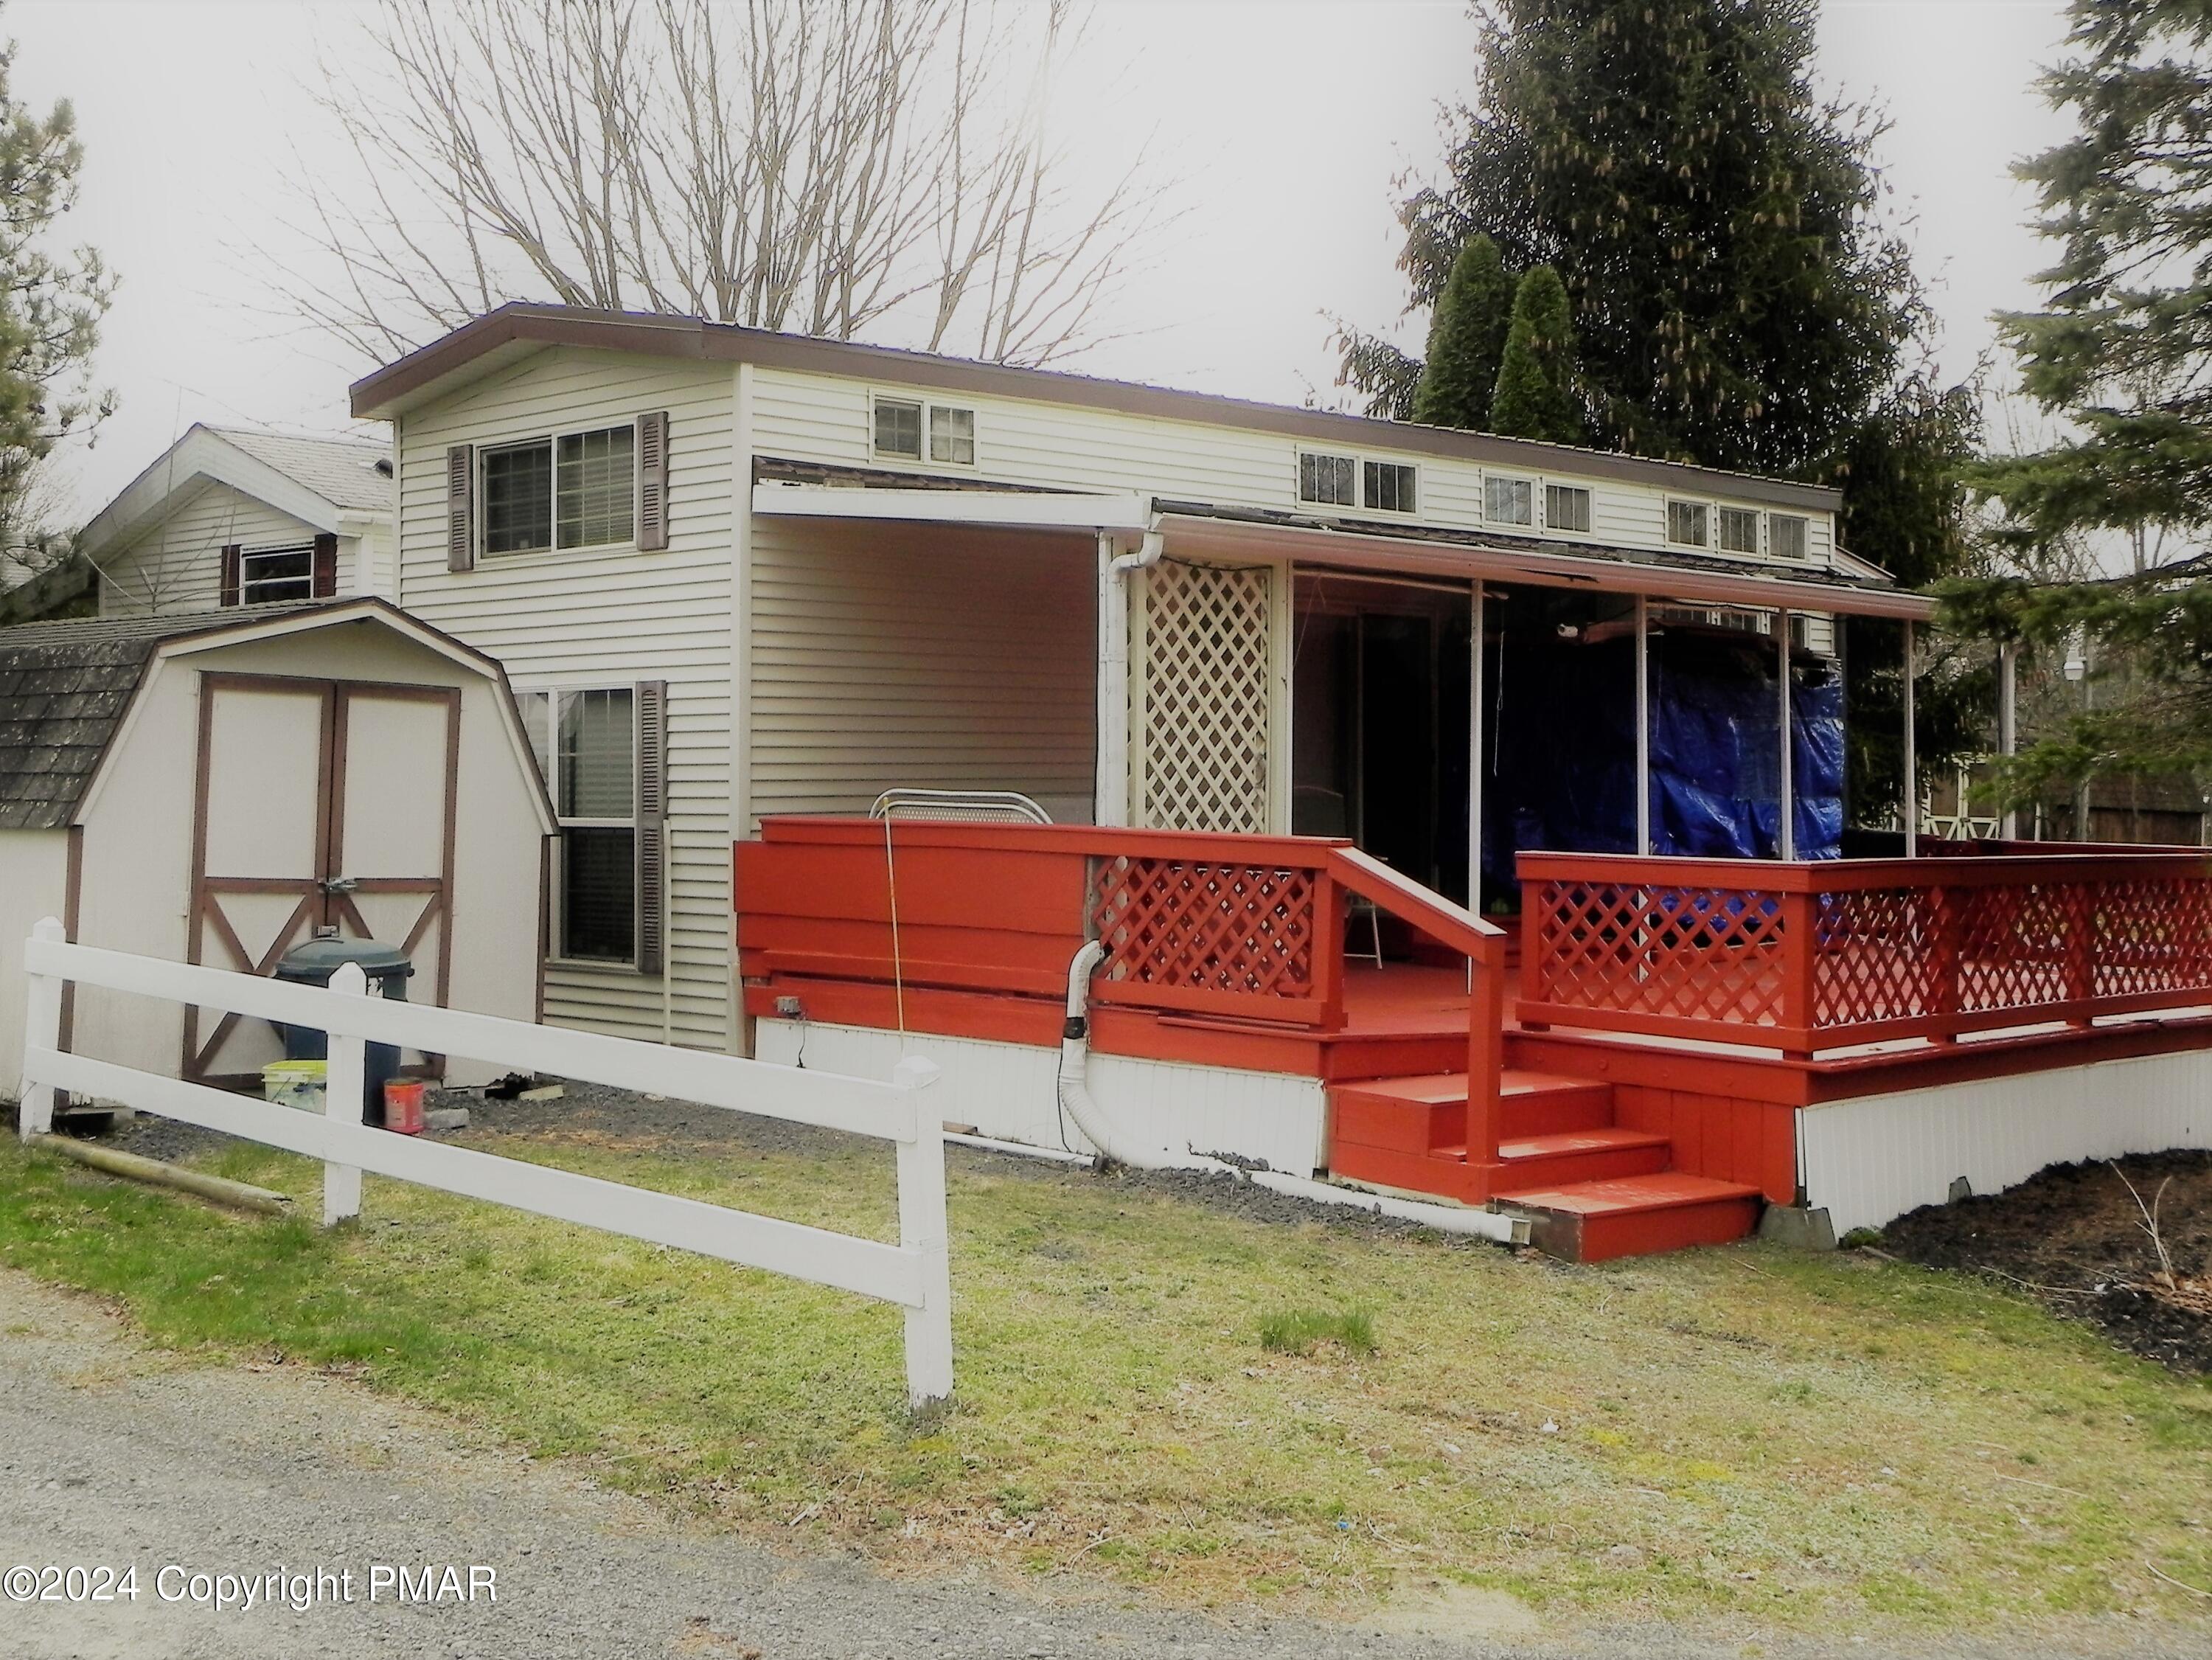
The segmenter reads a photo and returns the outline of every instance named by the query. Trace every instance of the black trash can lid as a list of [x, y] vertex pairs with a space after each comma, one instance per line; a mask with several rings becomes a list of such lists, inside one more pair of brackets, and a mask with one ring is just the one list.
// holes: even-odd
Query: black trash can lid
[[348, 963], [358, 964], [370, 979], [410, 977], [414, 970], [410, 959], [402, 950], [373, 940], [318, 938], [288, 950], [276, 967], [275, 977], [284, 981], [327, 986], [338, 968]]

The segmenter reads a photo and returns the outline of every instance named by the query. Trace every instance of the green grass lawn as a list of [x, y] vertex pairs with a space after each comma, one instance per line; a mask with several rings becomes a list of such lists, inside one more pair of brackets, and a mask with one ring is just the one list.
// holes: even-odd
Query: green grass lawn
[[[1801, 1256], [1753, 1245], [1575, 1269], [1484, 1246], [1320, 1225], [1267, 1225], [1118, 1180], [956, 1156], [950, 1183], [958, 1402], [927, 1424], [905, 1414], [898, 1312], [881, 1304], [370, 1178], [362, 1224], [325, 1237], [304, 1222], [247, 1219], [9, 1145], [0, 1154], [0, 1262], [118, 1298], [154, 1341], [179, 1348], [338, 1367], [542, 1454], [582, 1457], [601, 1478], [764, 1537], [859, 1543], [895, 1569], [982, 1555], [1028, 1575], [1099, 1574], [1194, 1602], [1247, 1597], [1354, 1614], [1472, 1585], [1515, 1593], [1559, 1619], [1732, 1616], [1825, 1631], [2124, 1611], [2212, 1620], [2212, 1603], [2156, 1577], [2212, 1587], [2212, 1388], [2136, 1362], [2000, 1288], [1856, 1256]], [[600, 1135], [477, 1136], [478, 1146], [884, 1238], [895, 1237], [890, 1157], [873, 1146], [814, 1157], [730, 1148], [714, 1158]], [[234, 1148], [209, 1167], [317, 1202], [317, 1168], [284, 1156]]]

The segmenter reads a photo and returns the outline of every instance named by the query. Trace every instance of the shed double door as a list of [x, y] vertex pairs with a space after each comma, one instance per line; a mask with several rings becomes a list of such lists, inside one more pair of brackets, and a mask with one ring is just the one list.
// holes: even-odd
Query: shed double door
[[[187, 946], [191, 963], [267, 976], [288, 950], [324, 931], [401, 947], [416, 964], [409, 997], [447, 1002], [461, 693], [456, 688], [213, 673], [202, 677]], [[282, 1043], [269, 1023], [195, 1008], [185, 1011], [182, 1076], [223, 1086], [258, 1087], [261, 1066], [282, 1056]]]

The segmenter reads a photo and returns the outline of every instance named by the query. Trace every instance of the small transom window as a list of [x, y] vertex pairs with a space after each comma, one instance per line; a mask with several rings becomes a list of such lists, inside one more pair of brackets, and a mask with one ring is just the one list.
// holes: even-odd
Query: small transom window
[[1592, 525], [1591, 491], [1586, 488], [1552, 484], [1546, 488], [1546, 525], [1550, 530], [1587, 533]]
[[1534, 526], [1534, 485], [1528, 479], [1491, 475], [1485, 478], [1485, 516], [1488, 522], [1519, 526]]
[[1298, 496], [1301, 502], [1320, 505], [1356, 507], [1357, 470], [1353, 457], [1302, 452], [1299, 456]]
[[922, 452], [922, 405], [919, 403], [878, 398], [874, 404], [874, 450], [877, 454], [920, 460]]
[[1667, 504], [1667, 536], [1668, 543], [1686, 546], [1705, 547], [1710, 545], [1709, 518], [1711, 510], [1707, 503], [1670, 500]]
[[313, 553], [312, 545], [245, 550], [239, 558], [241, 602], [250, 605], [306, 599], [313, 597]]
[[1416, 468], [1409, 465], [1370, 460], [1364, 464], [1365, 504], [1370, 510], [1408, 514], [1416, 512]]
[[1759, 515], [1755, 511], [1724, 507], [1717, 510], [1718, 545], [1721, 550], [1736, 554], [1756, 555], [1759, 551]]

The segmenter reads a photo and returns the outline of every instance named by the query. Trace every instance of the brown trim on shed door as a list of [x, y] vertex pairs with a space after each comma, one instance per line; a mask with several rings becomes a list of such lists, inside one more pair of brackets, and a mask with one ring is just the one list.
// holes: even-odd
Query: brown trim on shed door
[[313, 543], [311, 596], [319, 599], [335, 597], [337, 593], [337, 537], [331, 533], [319, 533], [314, 537]]
[[242, 544], [223, 544], [221, 550], [218, 602], [220, 607], [236, 607], [241, 603], [241, 587]]

